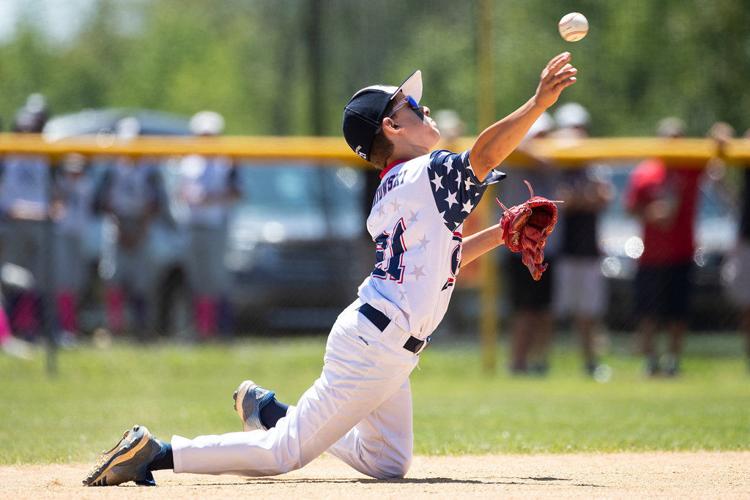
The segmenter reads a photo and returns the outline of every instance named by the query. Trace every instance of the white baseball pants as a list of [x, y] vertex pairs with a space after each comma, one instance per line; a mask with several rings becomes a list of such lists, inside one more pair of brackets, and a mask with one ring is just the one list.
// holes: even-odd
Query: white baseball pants
[[322, 374], [302, 396], [297, 404], [270, 430], [201, 436], [191, 440], [176, 435], [172, 438], [175, 472], [261, 476], [275, 475], [300, 468], [327, 450], [362, 473], [377, 478], [404, 477], [411, 463], [413, 446], [412, 407], [409, 377], [419, 358], [402, 347], [410, 335], [392, 322], [382, 333], [355, 309], [362, 303], [356, 301], [339, 316], [328, 337]]

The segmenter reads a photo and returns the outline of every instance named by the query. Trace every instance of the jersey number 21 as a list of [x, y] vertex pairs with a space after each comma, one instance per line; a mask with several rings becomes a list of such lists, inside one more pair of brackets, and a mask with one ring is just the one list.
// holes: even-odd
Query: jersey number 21
[[404, 274], [403, 254], [406, 248], [403, 236], [406, 228], [402, 217], [394, 227], [392, 233], [384, 232], [375, 239], [376, 247], [376, 262], [375, 267], [371, 274], [373, 277], [381, 279], [388, 279], [402, 283]]

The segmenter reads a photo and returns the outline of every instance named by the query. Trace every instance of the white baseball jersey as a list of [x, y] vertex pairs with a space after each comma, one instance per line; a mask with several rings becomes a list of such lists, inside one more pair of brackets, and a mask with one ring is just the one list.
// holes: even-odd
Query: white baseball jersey
[[61, 219], [57, 220], [57, 229], [67, 234], [80, 234], [84, 233], [90, 219], [91, 213], [90, 209], [94, 193], [94, 185], [92, 179], [86, 175], [76, 178], [69, 176], [62, 175], [56, 180], [55, 189], [57, 198], [63, 203], [65, 210]]
[[233, 182], [237, 182], [236, 171], [233, 167], [229, 158], [223, 157], [208, 157], [197, 155], [189, 155], [180, 162], [180, 189], [187, 204], [190, 212], [190, 222], [201, 226], [214, 227], [221, 226], [227, 219], [230, 206], [228, 203], [213, 203], [209, 205], [200, 204], [200, 200], [206, 196], [227, 194], [230, 190]]
[[4, 209], [9, 209], [19, 203], [33, 204], [38, 206], [40, 210], [47, 210], [49, 199], [48, 195], [50, 170], [48, 159], [44, 156], [30, 155], [8, 155], [3, 163], [3, 171], [0, 183], [0, 199]]
[[441, 150], [408, 161], [389, 166], [381, 175], [382, 181], [375, 194], [372, 209], [367, 221], [367, 228], [376, 244], [376, 263], [372, 272], [359, 287], [359, 298], [382, 312], [401, 328], [422, 340], [430, 335], [440, 322], [446, 312], [460, 266], [463, 222], [478, 204], [487, 186], [505, 178], [505, 173], [491, 171], [483, 183], [478, 180], [470, 164], [468, 151], [458, 154]]
[[132, 164], [133, 160], [124, 157], [119, 159], [111, 172], [108, 188], [109, 203], [115, 213], [121, 217], [139, 217], [145, 214], [149, 206], [158, 200], [159, 196], [157, 182], [158, 173], [148, 160], [140, 160], [136, 166]]

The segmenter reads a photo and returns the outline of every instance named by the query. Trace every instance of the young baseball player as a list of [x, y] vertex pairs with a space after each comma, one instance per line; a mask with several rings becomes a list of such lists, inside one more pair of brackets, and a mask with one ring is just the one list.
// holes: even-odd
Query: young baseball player
[[[4, 262], [18, 265], [27, 269], [32, 273], [35, 281], [33, 288], [20, 293], [11, 312], [11, 322], [14, 329], [24, 337], [33, 337], [40, 333], [42, 325], [40, 320], [43, 316], [43, 294], [49, 290], [50, 277], [46, 251], [48, 235], [47, 221], [50, 208], [50, 187], [51, 171], [49, 157], [32, 154], [9, 154], [3, 158], [0, 179], [0, 217], [5, 226], [2, 257]], [[40, 94], [31, 94], [22, 108], [18, 110], [13, 123], [13, 131], [17, 133], [41, 133], [48, 116], [46, 101]]]
[[[237, 168], [229, 157], [190, 155], [180, 161], [179, 197], [188, 209], [188, 227], [190, 239], [190, 251], [188, 259], [188, 273], [194, 300], [195, 325], [200, 339], [214, 338], [218, 333], [223, 302], [225, 304], [229, 277], [224, 264], [227, 236], [227, 226], [232, 205], [241, 198], [240, 181]], [[198, 136], [207, 137], [218, 136], [224, 129], [224, 118], [214, 111], [202, 111], [195, 114], [190, 122], [191, 131]]]
[[[94, 205], [97, 211], [110, 217], [117, 229], [113, 236], [105, 240], [100, 272], [106, 283], [105, 296], [105, 308], [109, 327], [115, 334], [122, 334], [128, 325], [126, 319], [127, 306], [132, 305], [133, 328], [142, 336], [151, 314], [147, 299], [149, 280], [149, 249], [150, 229], [165, 205], [163, 182], [155, 160], [147, 157], [135, 159], [123, 156], [118, 158], [108, 168], [96, 189]], [[117, 125], [117, 136], [124, 141], [132, 139], [140, 134], [140, 124], [136, 118], [126, 116]]]
[[54, 260], [55, 278], [54, 282], [61, 344], [70, 346], [75, 344], [79, 328], [77, 313], [79, 297], [86, 280], [87, 271], [84, 251], [85, 231], [90, 221], [92, 200], [95, 186], [91, 177], [87, 175], [85, 158], [77, 154], [69, 154], [64, 157], [53, 183], [52, 198], [52, 213], [54, 221]]
[[462, 224], [480, 200], [488, 184], [498, 181], [505, 175], [493, 170], [514, 150], [536, 119], [557, 100], [563, 90], [575, 82], [576, 69], [570, 65], [570, 53], [559, 54], [546, 65], [534, 96], [513, 113], [483, 131], [470, 150], [457, 154], [443, 150], [430, 152], [441, 137], [427, 107], [419, 104], [422, 93], [421, 72], [415, 72], [399, 87], [374, 85], [356, 92], [344, 109], [343, 134], [354, 152], [383, 171], [367, 224], [376, 246], [376, 264], [359, 288], [358, 298], [340, 314], [328, 337], [322, 374], [292, 407], [278, 403], [273, 393], [245, 380], [235, 393], [235, 408], [243, 422], [244, 432], [202, 436], [190, 440], [176, 435], [169, 444], [154, 438], [144, 426], [133, 426], [111, 450], [105, 452], [83, 483], [91, 486], [115, 485], [129, 481], [154, 485], [152, 470], [171, 468], [178, 472], [256, 476], [274, 475], [297, 469], [327, 451], [366, 475], [378, 478], [404, 477], [413, 458], [412, 407], [409, 377], [446, 310], [460, 267], [502, 244], [523, 251], [535, 280], [542, 276], [544, 242], [556, 219], [556, 212], [534, 211], [523, 205], [509, 209], [500, 223], [463, 239]]

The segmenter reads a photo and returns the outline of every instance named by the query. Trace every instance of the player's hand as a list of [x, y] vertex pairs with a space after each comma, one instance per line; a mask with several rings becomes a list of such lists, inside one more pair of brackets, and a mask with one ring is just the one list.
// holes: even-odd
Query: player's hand
[[535, 98], [536, 104], [546, 109], [555, 104], [563, 90], [576, 82], [577, 69], [570, 64], [571, 56], [570, 52], [564, 52], [551, 59], [544, 69], [541, 74], [540, 81], [535, 94]]

